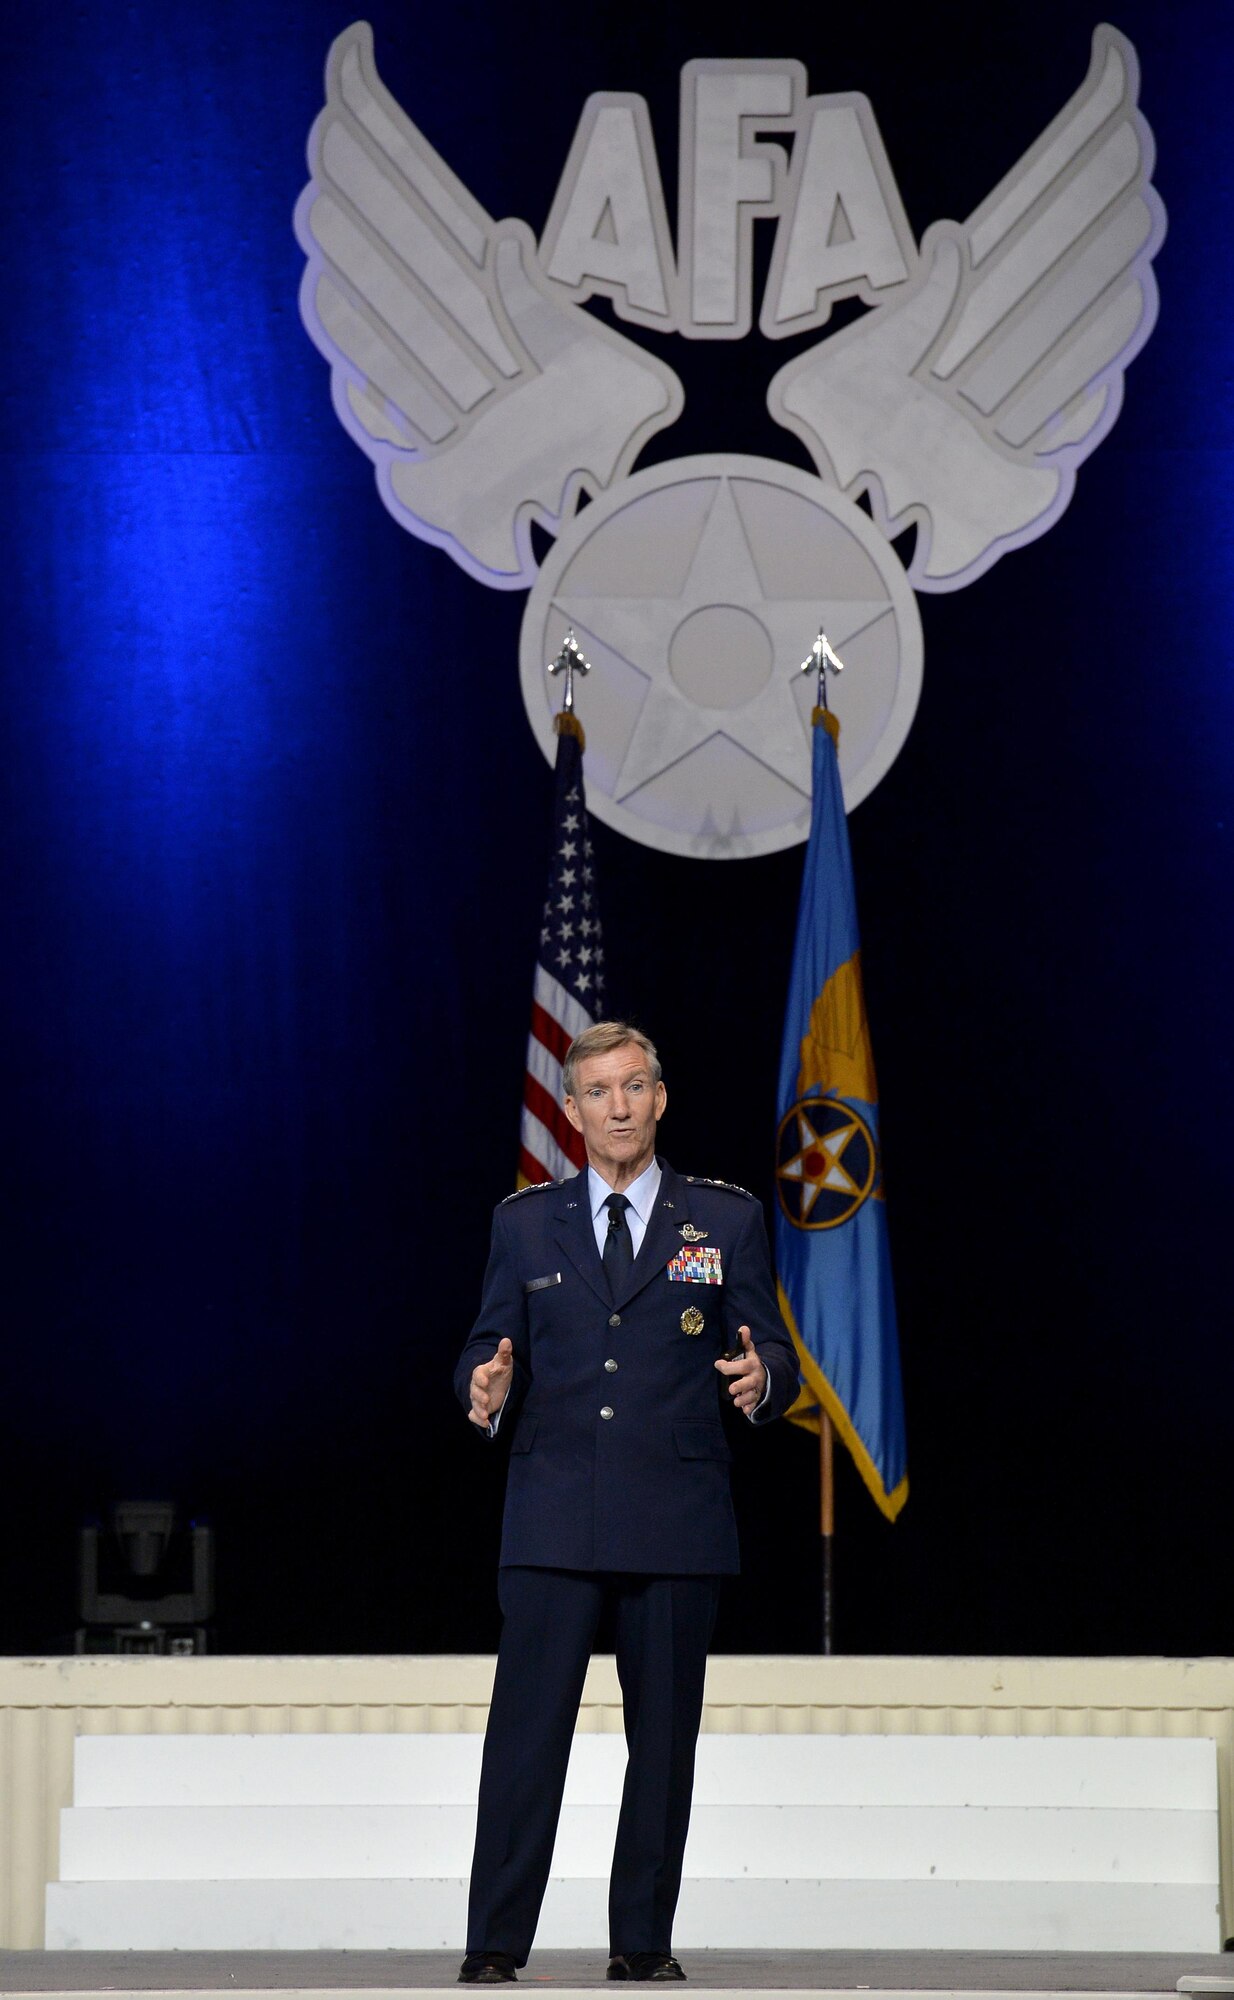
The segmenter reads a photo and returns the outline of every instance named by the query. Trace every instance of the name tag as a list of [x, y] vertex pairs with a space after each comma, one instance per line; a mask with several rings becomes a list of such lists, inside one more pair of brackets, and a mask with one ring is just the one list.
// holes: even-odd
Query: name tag
[[666, 1271], [670, 1281], [722, 1285], [723, 1279], [721, 1251], [717, 1246], [695, 1244], [686, 1246], [669, 1261]]
[[524, 1288], [525, 1294], [529, 1294], [561, 1283], [561, 1272], [557, 1272], [525, 1281]]

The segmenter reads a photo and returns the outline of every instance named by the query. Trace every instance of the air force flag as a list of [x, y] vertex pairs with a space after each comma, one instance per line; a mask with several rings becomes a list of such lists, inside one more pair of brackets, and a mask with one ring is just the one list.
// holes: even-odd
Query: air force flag
[[781, 1057], [778, 1095], [776, 1255], [780, 1306], [798, 1352], [803, 1389], [789, 1416], [817, 1430], [820, 1407], [828, 1413], [882, 1512], [894, 1520], [907, 1497], [906, 1446], [897, 1328], [878, 1140], [878, 1098], [864, 1002], [848, 833], [837, 761], [838, 724], [832, 715], [816, 707], [813, 736], [813, 803]]

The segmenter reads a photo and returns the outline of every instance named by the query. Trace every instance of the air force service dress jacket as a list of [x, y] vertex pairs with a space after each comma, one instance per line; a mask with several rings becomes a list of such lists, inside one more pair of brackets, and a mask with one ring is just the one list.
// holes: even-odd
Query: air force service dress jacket
[[780, 1416], [797, 1397], [799, 1368], [773, 1292], [762, 1208], [752, 1195], [728, 1185], [680, 1177], [661, 1161], [662, 1179], [642, 1245], [618, 1296], [612, 1297], [595, 1238], [585, 1178], [525, 1189], [497, 1206], [480, 1313], [458, 1364], [454, 1387], [467, 1406], [472, 1369], [491, 1360], [501, 1337], [512, 1340], [515, 1373], [499, 1431], [513, 1430], [501, 1549], [501, 1565], [665, 1574], [733, 1574], [740, 1568], [722, 1406], [729, 1402], [728, 1381], [713, 1365], [745, 1324], [768, 1372], [769, 1392], [756, 1421]]

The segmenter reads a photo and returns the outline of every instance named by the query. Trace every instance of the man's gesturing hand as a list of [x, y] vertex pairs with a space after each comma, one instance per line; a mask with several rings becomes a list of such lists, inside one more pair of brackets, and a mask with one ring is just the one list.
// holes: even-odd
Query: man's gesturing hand
[[471, 1375], [469, 1421], [481, 1427], [487, 1429], [504, 1404], [511, 1385], [513, 1370], [513, 1351], [510, 1339], [503, 1336], [492, 1360], [475, 1368]]
[[717, 1358], [715, 1365], [717, 1370], [730, 1378], [729, 1392], [737, 1407], [749, 1416], [762, 1400], [767, 1385], [767, 1372], [753, 1344], [749, 1326], [738, 1328], [744, 1351], [740, 1358], [732, 1361]]

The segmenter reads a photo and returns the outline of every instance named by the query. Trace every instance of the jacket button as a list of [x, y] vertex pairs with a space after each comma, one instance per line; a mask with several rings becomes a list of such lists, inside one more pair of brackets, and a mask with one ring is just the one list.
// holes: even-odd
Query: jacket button
[[621, 1317], [619, 1313], [614, 1313], [609, 1317], [608, 1324], [610, 1328], [615, 1328], [621, 1326]]
[[610, 1373], [617, 1372], [618, 1364], [615, 1359], [610, 1358], [605, 1361], [604, 1365], [605, 1371]]
[[607, 1405], [601, 1408], [600, 1414], [602, 1419], [607, 1420], [611, 1419], [614, 1414], [612, 1407]]

